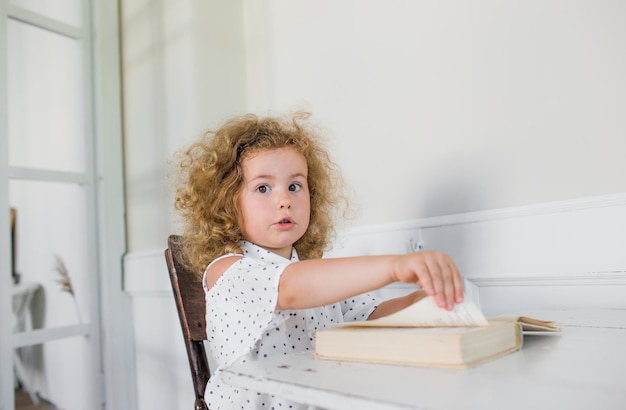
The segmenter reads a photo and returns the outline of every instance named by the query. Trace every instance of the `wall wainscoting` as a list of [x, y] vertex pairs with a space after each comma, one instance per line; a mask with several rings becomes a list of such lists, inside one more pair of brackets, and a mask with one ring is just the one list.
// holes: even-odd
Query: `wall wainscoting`
[[[333, 248], [327, 253], [326, 257], [384, 254], [398, 254], [420, 249], [444, 251], [454, 258], [468, 284], [468, 293], [476, 295], [486, 310], [506, 310], [508, 303], [499, 306], [491, 301], [499, 291], [509, 294], [518, 288], [523, 298], [529, 297], [528, 308], [550, 306], [594, 306], [626, 308], [626, 297], [613, 298], [613, 294], [626, 296], [626, 193], [542, 204], [435, 217], [348, 229], [339, 234]], [[128, 254], [124, 260], [124, 288], [132, 296], [171, 296], [171, 291], [162, 250]], [[525, 294], [544, 288], [561, 290], [566, 293], [552, 295], [544, 300]], [[399, 283], [388, 288], [401, 290], [407, 287]], [[574, 299], [569, 298], [568, 294], [581, 296]]]
[[[418, 249], [443, 251], [453, 257], [466, 280], [467, 293], [488, 314], [514, 313], [523, 310], [581, 307], [605, 307], [626, 308], [626, 213], [626, 194], [617, 194], [535, 205], [427, 218], [391, 224], [355, 228], [340, 235], [329, 256], [363, 255], [386, 253], [402, 253]], [[400, 292], [410, 286], [394, 285], [389, 288]]]

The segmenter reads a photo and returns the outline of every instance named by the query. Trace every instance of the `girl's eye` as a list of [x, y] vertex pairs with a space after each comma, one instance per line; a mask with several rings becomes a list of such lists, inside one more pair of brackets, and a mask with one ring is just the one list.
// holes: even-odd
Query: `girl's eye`
[[266, 185], [262, 185], [257, 188], [257, 191], [261, 193], [265, 193], [269, 192], [270, 188]]
[[296, 183], [293, 183], [289, 185], [289, 191], [295, 192], [299, 191], [302, 187], [300, 184]]

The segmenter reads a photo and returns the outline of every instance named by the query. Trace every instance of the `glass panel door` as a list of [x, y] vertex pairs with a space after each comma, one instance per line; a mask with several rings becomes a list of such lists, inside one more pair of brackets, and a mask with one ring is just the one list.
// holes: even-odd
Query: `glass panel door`
[[[59, 408], [77, 410], [102, 407], [98, 278], [97, 215], [96, 211], [94, 133], [92, 106], [91, 25], [89, 1], [65, 0], [51, 4], [39, 1], [2, 1], [2, 55], [7, 67], [1, 79], [6, 96], [1, 105], [3, 120], [0, 149], [1, 207], [11, 214], [12, 236], [4, 234], [0, 243], [1, 259], [10, 254], [11, 264], [1, 263], [1, 296], [11, 301], [0, 305], [2, 334], [10, 336], [0, 338], [0, 410], [14, 409], [14, 391], [23, 391], [34, 403], [44, 399]], [[0, 228], [8, 228], [8, 224], [2, 223]]]
[[73, 38], [22, 22], [9, 19], [8, 24], [8, 92], [9, 102], [8, 109], [9, 165], [17, 167], [79, 172], [85, 172], [85, 125], [82, 53], [80, 39]]

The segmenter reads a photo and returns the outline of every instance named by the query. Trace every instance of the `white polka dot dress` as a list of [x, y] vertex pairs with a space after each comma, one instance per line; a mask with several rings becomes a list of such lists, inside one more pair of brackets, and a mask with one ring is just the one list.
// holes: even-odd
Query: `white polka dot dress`
[[277, 355], [314, 350], [314, 334], [316, 330], [335, 326], [342, 322], [365, 320], [380, 302], [380, 299], [367, 295], [360, 295], [336, 304], [311, 309], [275, 311], [278, 295], [278, 286], [281, 275], [287, 265], [299, 260], [294, 249], [290, 260], [243, 240], [241, 247], [244, 253], [243, 258], [233, 264], [216, 282], [209, 291], [205, 285], [208, 347], [218, 369], [211, 369], [213, 374], [206, 387], [205, 398], [211, 410], [256, 409], [311, 409], [312, 407], [255, 392], [231, 387], [222, 383], [220, 379], [220, 370], [236, 361], [242, 362], [260, 360]]

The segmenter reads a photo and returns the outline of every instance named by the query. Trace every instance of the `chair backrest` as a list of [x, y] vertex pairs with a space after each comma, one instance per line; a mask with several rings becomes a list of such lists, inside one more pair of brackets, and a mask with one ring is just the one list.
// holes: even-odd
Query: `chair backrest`
[[205, 297], [202, 282], [202, 276], [188, 270], [182, 262], [181, 236], [171, 235], [168, 239], [168, 247], [165, 251], [165, 255], [183, 336], [186, 347], [196, 399], [194, 405], [194, 410], [207, 410], [208, 408], [204, 400], [204, 391], [210, 375], [210, 371], [203, 341], [207, 339], [206, 334], [206, 312]]

